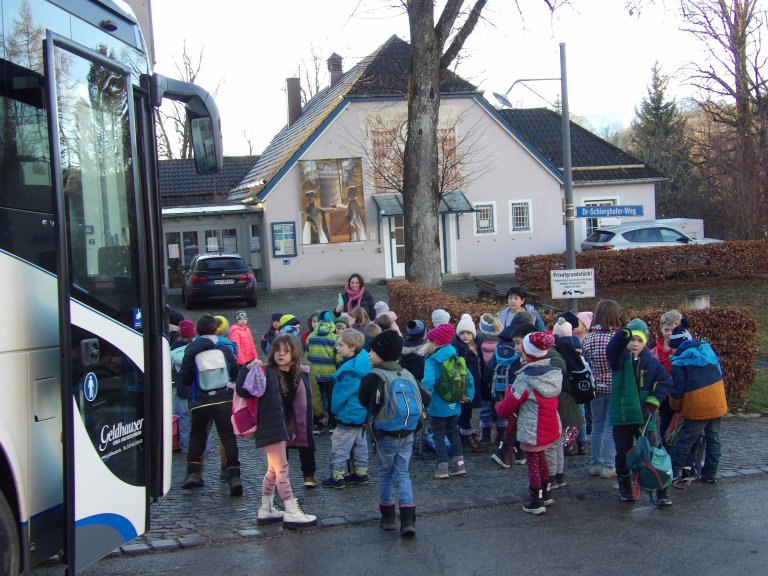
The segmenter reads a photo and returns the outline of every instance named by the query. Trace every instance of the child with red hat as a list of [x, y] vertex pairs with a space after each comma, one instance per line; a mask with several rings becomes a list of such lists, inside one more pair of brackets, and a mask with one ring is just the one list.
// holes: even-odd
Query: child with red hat
[[522, 365], [511, 387], [507, 388], [504, 399], [496, 405], [497, 414], [503, 418], [510, 418], [513, 414], [518, 413], [517, 430], [517, 439], [526, 453], [529, 481], [529, 497], [523, 506], [523, 511], [536, 515], [543, 514], [546, 510], [545, 506], [553, 503], [550, 493], [550, 473], [545, 454], [545, 449], [554, 442], [560, 441], [561, 426], [557, 410], [558, 397], [562, 387], [562, 371], [551, 365], [546, 353], [554, 346], [555, 340], [552, 334], [545, 332], [533, 332], [524, 337], [519, 351]]
[[[467, 370], [465, 361], [458, 354], [451, 342], [455, 334], [455, 327], [449, 323], [444, 323], [427, 332], [425, 339], [431, 344], [432, 351], [425, 349], [425, 359], [423, 386], [433, 396], [428, 412], [431, 426], [434, 437], [437, 466], [435, 477], [441, 479], [462, 475], [466, 473], [461, 440], [458, 431], [458, 420], [462, 404], [473, 401], [474, 393], [474, 380], [471, 373]], [[466, 391], [459, 399], [444, 397], [442, 381], [451, 370], [458, 371], [460, 376], [466, 383]], [[450, 469], [445, 441], [446, 435], [453, 448], [452, 461]]]

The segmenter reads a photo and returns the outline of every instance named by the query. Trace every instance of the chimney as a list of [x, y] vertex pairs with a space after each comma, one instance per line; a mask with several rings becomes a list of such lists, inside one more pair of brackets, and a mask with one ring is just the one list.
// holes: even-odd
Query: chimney
[[288, 112], [288, 126], [293, 125], [300, 116], [302, 111], [301, 100], [301, 95], [300, 78], [286, 78], [286, 88]]
[[330, 75], [330, 86], [333, 87], [339, 82], [343, 75], [342, 62], [342, 57], [334, 52], [327, 60], [327, 64]]

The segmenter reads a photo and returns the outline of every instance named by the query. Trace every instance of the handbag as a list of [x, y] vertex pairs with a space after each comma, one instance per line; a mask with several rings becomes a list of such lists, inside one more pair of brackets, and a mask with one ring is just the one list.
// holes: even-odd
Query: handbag
[[244, 365], [240, 370], [235, 385], [235, 392], [233, 396], [231, 421], [235, 435], [245, 439], [254, 439], [257, 430], [259, 398], [263, 395], [266, 388], [266, 377], [260, 365], [255, 365], [249, 369]]
[[671, 458], [667, 450], [662, 447], [653, 447], [648, 439], [646, 434], [649, 422], [654, 415], [652, 412], [647, 418], [640, 437], [633, 448], [626, 455], [627, 466], [634, 475], [634, 485], [636, 491], [643, 490], [650, 492], [666, 488], [672, 484], [672, 469]]

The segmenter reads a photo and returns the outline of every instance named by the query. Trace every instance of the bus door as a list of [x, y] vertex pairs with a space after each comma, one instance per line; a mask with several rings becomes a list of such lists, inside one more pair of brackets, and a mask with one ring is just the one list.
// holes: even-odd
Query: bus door
[[148, 396], [152, 391], [144, 370], [151, 353], [143, 334], [148, 328], [144, 319], [157, 316], [156, 303], [149, 301], [149, 266], [146, 260], [145, 215], [139, 192], [141, 181], [131, 70], [105, 53], [94, 52], [49, 31], [46, 40], [46, 68], [58, 251], [58, 275], [64, 458], [64, 498], [66, 514], [65, 550], [69, 573], [77, 572], [147, 530], [151, 465], [152, 424]]

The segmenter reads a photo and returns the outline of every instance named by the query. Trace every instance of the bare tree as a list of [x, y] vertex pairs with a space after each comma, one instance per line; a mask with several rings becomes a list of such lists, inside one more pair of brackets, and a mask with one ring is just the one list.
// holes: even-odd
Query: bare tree
[[313, 97], [320, 92], [321, 86], [325, 84], [325, 79], [326, 75], [324, 72], [322, 50], [318, 50], [314, 45], [310, 45], [310, 60], [308, 64], [303, 58], [298, 67], [298, 75], [300, 79], [301, 93], [301, 103], [302, 107]]
[[[157, 133], [158, 137], [158, 154], [160, 158], [172, 159], [176, 157], [184, 159], [194, 158], [191, 141], [190, 126], [187, 120], [185, 105], [174, 101], [164, 100], [163, 104], [168, 107], [158, 109]], [[174, 61], [179, 79], [192, 83], [195, 83], [203, 64], [204, 48], [201, 47], [200, 52], [195, 60], [187, 51], [186, 39], [182, 48], [181, 63]], [[211, 94], [215, 97], [223, 82], [221, 79]]]

